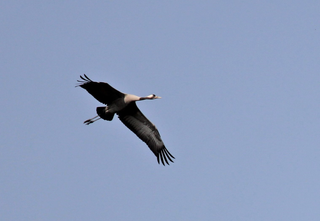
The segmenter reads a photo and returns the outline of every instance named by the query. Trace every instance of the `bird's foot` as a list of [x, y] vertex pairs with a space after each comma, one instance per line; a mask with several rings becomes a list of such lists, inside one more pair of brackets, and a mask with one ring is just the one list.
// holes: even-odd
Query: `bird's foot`
[[92, 119], [87, 119], [89, 120], [84, 121], [84, 124], [88, 125], [94, 122]]
[[85, 121], [84, 120], [84, 124], [88, 125], [102, 118], [98, 117], [100, 116], [98, 115], [96, 116]]

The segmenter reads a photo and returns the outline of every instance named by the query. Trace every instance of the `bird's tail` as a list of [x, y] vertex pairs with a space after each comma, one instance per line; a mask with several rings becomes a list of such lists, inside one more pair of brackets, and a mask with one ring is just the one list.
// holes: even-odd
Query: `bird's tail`
[[97, 107], [96, 110], [97, 113], [102, 119], [110, 121], [113, 119], [115, 113], [106, 112], [106, 110], [105, 112], [106, 107]]

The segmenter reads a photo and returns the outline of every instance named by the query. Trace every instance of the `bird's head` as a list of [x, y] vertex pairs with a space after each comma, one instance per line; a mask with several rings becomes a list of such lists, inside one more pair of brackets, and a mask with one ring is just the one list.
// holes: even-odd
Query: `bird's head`
[[146, 97], [150, 98], [148, 99], [160, 99], [161, 97], [154, 94], [152, 94]]

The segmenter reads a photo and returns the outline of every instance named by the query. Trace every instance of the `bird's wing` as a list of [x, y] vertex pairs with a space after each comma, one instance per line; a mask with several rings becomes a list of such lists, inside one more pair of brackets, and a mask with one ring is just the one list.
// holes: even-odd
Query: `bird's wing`
[[85, 89], [95, 98], [100, 102], [108, 105], [114, 101], [115, 100], [124, 96], [125, 95], [108, 84], [103, 82], [95, 82], [90, 79], [85, 75], [79, 77], [83, 80], [79, 80], [77, 81], [81, 84], [77, 85]]
[[119, 118], [123, 123], [143, 141], [146, 143], [151, 150], [156, 156], [159, 164], [161, 159], [162, 165], [169, 164], [168, 160], [172, 162], [174, 158], [169, 152], [164, 145], [162, 141], [159, 133], [157, 129], [141, 112], [138, 108], [135, 102], [131, 102], [128, 106], [119, 112], [118, 111]]

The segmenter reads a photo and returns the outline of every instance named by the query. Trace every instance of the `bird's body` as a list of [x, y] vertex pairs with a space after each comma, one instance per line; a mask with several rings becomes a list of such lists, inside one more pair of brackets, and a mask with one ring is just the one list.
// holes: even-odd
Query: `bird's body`
[[111, 121], [116, 113], [123, 124], [124, 124], [143, 141], [146, 143], [151, 150], [156, 156], [159, 164], [161, 162], [164, 166], [165, 163], [169, 164], [168, 160], [172, 162], [174, 161], [170, 158], [174, 158], [169, 152], [166, 148], [163, 143], [160, 135], [155, 125], [150, 122], [141, 112], [136, 105], [136, 101], [158, 99], [156, 98], [161, 98], [153, 94], [145, 97], [140, 97], [135, 95], [123, 93], [115, 89], [108, 84], [103, 82], [95, 82], [90, 79], [84, 74], [84, 77], [80, 76], [82, 80], [77, 82], [81, 82], [79, 86], [85, 89], [94, 97], [99, 101], [107, 105], [103, 107], [97, 107], [96, 111], [98, 115], [96, 117], [86, 120], [84, 123], [88, 125], [100, 119]]

